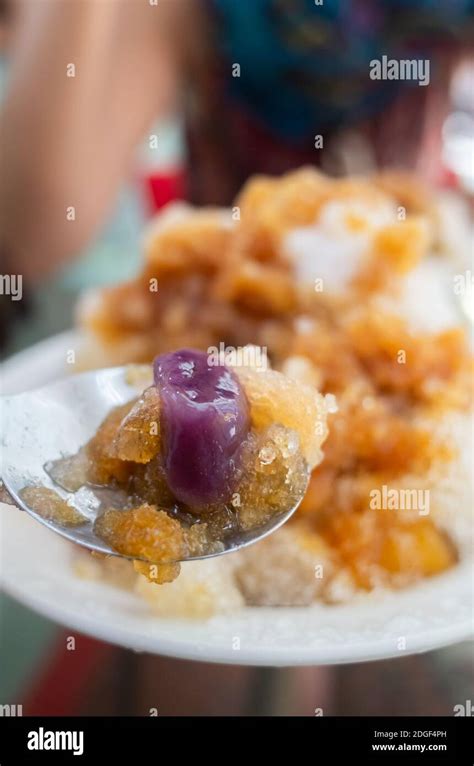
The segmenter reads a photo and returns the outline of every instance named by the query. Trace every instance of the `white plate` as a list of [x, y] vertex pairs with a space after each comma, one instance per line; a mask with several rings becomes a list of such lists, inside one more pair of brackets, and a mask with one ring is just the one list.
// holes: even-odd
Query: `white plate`
[[[150, 614], [146, 604], [132, 594], [107, 585], [78, 579], [70, 567], [71, 546], [26, 515], [4, 504], [0, 508], [0, 582], [7, 593], [38, 612], [71, 628], [104, 640], [137, 650], [185, 658], [227, 663], [278, 666], [332, 664], [380, 659], [429, 650], [469, 638], [473, 627], [473, 588], [470, 562], [465, 562], [448, 573], [403, 591], [387, 594], [369, 594], [348, 605], [331, 607], [317, 604], [307, 608], [246, 608], [231, 616], [219, 616], [205, 622], [157, 618]], [[35, 387], [62, 376], [66, 369], [67, 351], [77, 348], [80, 338], [75, 333], [66, 333], [39, 344], [16, 356], [3, 365], [2, 387], [4, 394]], [[240, 638], [240, 649], [234, 649], [236, 638]]]

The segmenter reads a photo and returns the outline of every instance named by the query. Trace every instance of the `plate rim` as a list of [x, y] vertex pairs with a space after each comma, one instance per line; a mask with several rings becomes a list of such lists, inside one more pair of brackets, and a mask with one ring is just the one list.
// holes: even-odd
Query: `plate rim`
[[[424, 633], [417, 634], [409, 649], [401, 650], [386, 647], [387, 638], [371, 642], [369, 651], [367, 643], [352, 645], [347, 654], [338, 644], [338, 649], [331, 654], [324, 650], [325, 655], [318, 656], [318, 649], [312, 648], [307, 650], [299, 649], [301, 656], [296, 659], [292, 650], [279, 647], [272, 649], [272, 656], [268, 657], [268, 649], [256, 647], [231, 653], [228, 649], [217, 650], [213, 647], [192, 648], [188, 642], [160, 637], [135, 634], [133, 641], [128, 632], [115, 625], [112, 635], [102, 621], [83, 616], [76, 618], [68, 613], [65, 618], [63, 607], [55, 607], [38, 598], [30, 597], [21, 589], [17, 589], [11, 583], [5, 586], [5, 579], [0, 574], [0, 583], [3, 589], [8, 595], [27, 607], [58, 624], [99, 640], [135, 651], [161, 655], [179, 659], [233, 665], [244, 665], [268, 667], [292, 667], [352, 664], [404, 657], [416, 654], [421, 654], [472, 639], [472, 630], [468, 623], [463, 623], [463, 631], [459, 630], [459, 625], [453, 630], [452, 626], [445, 626], [436, 631], [430, 630], [427, 638]], [[151, 616], [158, 623], [163, 618]], [[258, 608], [244, 607], [249, 610]]]

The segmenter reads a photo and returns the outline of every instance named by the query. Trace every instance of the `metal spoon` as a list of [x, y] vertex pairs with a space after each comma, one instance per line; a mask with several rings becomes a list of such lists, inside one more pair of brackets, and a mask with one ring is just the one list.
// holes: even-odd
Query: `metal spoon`
[[[55, 484], [45, 469], [50, 462], [68, 455], [74, 455], [94, 434], [98, 426], [113, 407], [125, 403], [142, 392], [127, 381], [126, 367], [116, 367], [71, 376], [32, 391], [1, 398], [2, 437], [1, 442], [1, 474], [4, 485], [15, 505], [58, 534], [79, 545], [104, 554], [121, 556], [95, 535], [93, 524], [100, 511], [100, 492], [93, 487], [84, 487], [73, 493]], [[84, 524], [72, 527], [44, 518], [27, 505], [20, 495], [21, 490], [30, 485], [52, 488], [63, 498], [70, 501], [85, 516]], [[223, 550], [205, 555], [190, 557], [186, 560], [203, 559], [232, 552], [261, 540], [283, 525], [297, 509], [302, 496], [296, 505], [273, 517], [263, 526], [225, 536]]]

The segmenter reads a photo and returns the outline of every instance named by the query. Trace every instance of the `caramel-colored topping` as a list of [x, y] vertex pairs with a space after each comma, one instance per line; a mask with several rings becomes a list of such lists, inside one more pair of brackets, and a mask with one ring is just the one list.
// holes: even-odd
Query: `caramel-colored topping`
[[41, 486], [29, 486], [20, 491], [20, 496], [30, 508], [44, 518], [65, 526], [77, 526], [85, 523], [87, 519], [55, 491], [49, 488]]
[[[444, 569], [456, 560], [449, 543], [431, 518], [410, 520], [370, 509], [370, 490], [406, 478], [413, 483], [426, 480], [458, 456], [436, 433], [436, 421], [456, 410], [468, 410], [472, 401], [472, 360], [463, 326], [441, 332], [414, 331], [406, 320], [376, 301], [381, 294], [395, 297], [405, 275], [437, 245], [437, 223], [433, 204], [426, 190], [408, 174], [386, 173], [370, 178], [331, 179], [308, 167], [277, 179], [260, 176], [249, 180], [236, 200], [231, 225], [223, 224], [223, 213], [189, 210], [180, 220], [149, 236], [144, 273], [135, 281], [103, 292], [99, 305], [85, 317], [85, 323], [112, 361], [150, 361], [156, 353], [187, 345], [203, 349], [223, 343], [236, 347], [251, 343], [265, 346], [274, 369], [287, 371], [324, 393], [336, 394], [339, 410], [328, 417], [329, 435], [319, 455], [320, 444], [313, 444], [314, 452], [308, 452], [304, 400], [269, 388], [259, 394], [259, 380], [244, 370], [253, 406], [253, 426], [264, 428], [275, 422], [299, 432], [303, 454], [315, 466], [307, 493], [296, 516], [322, 535], [343, 567], [349, 565], [364, 588], [380, 579], [394, 585]], [[315, 290], [313, 285], [300, 286], [283, 246], [289, 230], [317, 225], [320, 217], [331, 203], [346, 205], [345, 226], [355, 236], [365, 235], [372, 225], [358, 210], [392, 210], [393, 218], [377, 227], [345, 294]], [[159, 459], [154, 458], [147, 465], [134, 468], [132, 480], [137, 495], [159, 505], [166, 496]], [[230, 508], [209, 522], [204, 536], [216, 535], [216, 525], [235, 522]], [[159, 279], [159, 293], [150, 292], [150, 279]], [[116, 466], [107, 464], [102, 474], [117, 475]], [[260, 403], [264, 403], [265, 417], [259, 414]], [[159, 491], [152, 493], [153, 480]]]
[[143, 505], [129, 510], [106, 510], [95, 522], [94, 529], [97, 535], [115, 550], [123, 555], [133, 558], [142, 559], [154, 563], [173, 563], [180, 560], [185, 553], [184, 537], [181, 524], [163, 511], [149, 505]]

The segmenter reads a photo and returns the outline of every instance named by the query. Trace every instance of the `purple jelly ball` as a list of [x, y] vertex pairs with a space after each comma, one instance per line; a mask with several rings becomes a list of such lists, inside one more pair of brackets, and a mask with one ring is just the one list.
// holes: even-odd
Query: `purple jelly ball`
[[249, 405], [244, 391], [235, 373], [226, 366], [209, 364], [208, 354], [193, 349], [185, 349], [158, 356], [153, 363], [155, 385], [159, 391], [161, 403], [160, 417], [163, 436], [164, 465], [168, 484], [177, 500], [191, 507], [197, 508], [229, 499], [235, 487], [239, 474], [241, 446], [248, 433], [250, 426]]

